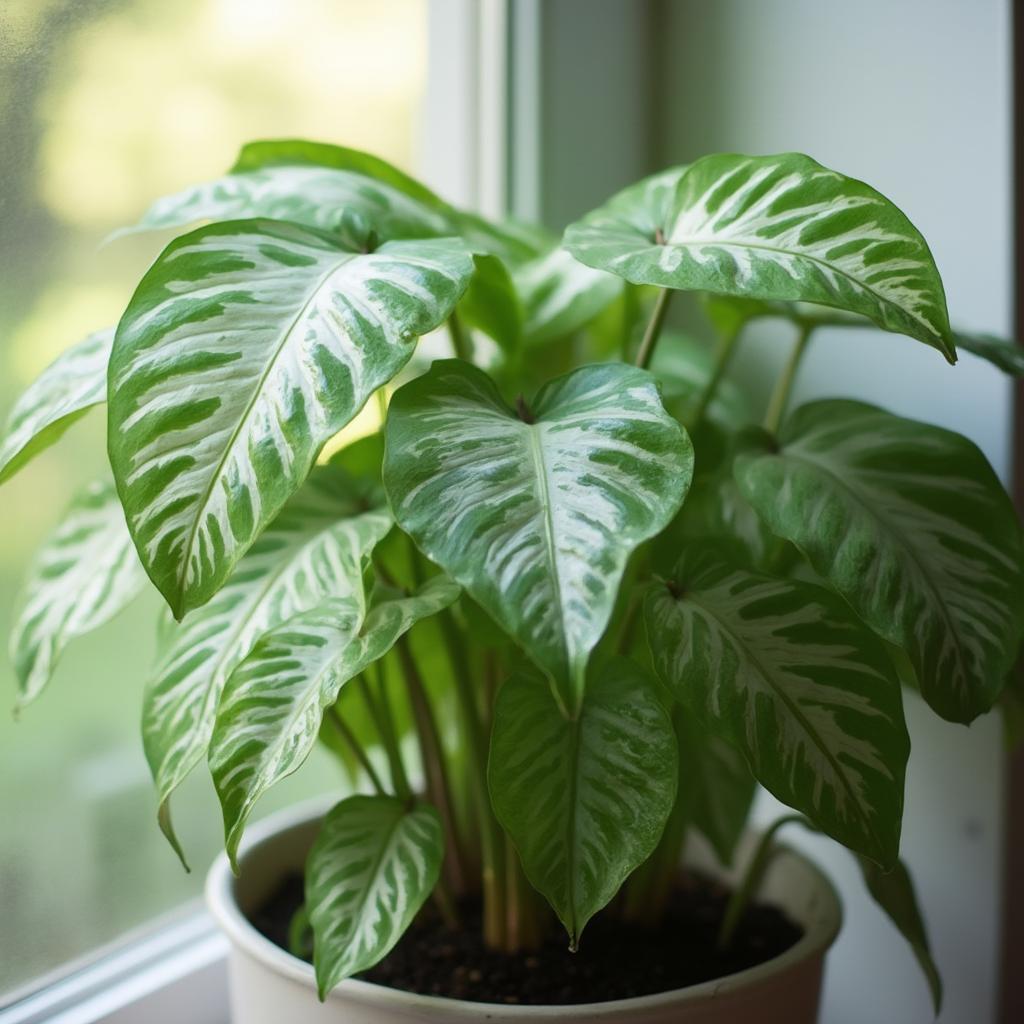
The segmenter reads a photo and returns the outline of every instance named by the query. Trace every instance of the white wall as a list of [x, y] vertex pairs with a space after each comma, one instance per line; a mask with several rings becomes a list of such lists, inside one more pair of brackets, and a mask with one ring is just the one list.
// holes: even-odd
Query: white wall
[[[660, 102], [659, 165], [682, 162], [709, 151], [773, 152], [796, 149], [872, 184], [900, 205], [929, 240], [944, 278], [953, 323], [974, 329], [1008, 331], [1011, 305], [1010, 0], [667, 0], [661, 32], [664, 88]], [[1003, 764], [998, 723], [990, 718], [966, 729], [938, 722], [914, 699], [907, 708], [913, 742], [903, 849], [919, 886], [948, 993], [942, 1024], [983, 1024], [995, 1020]], [[797, 399], [828, 395], [860, 396], [907, 415], [947, 425], [977, 440], [1004, 478], [1009, 472], [1010, 388], [998, 373], [966, 354], [954, 369], [927, 347], [892, 334], [825, 331], [810, 352], [799, 380]], [[829, 966], [823, 1024], [915, 1024], [933, 1019], [910, 954], [866, 898], [846, 854], [794, 833], [791, 838], [822, 856], [842, 889], [848, 922]], [[762, 360], [777, 361], [786, 347], [783, 334], [769, 332], [742, 354], [752, 381]]]

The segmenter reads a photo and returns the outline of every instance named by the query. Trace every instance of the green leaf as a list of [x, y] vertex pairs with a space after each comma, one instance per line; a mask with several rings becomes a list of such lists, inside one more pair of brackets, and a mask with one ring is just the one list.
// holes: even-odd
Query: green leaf
[[266, 220], [209, 225], [172, 242], [144, 277], [118, 327], [110, 364], [109, 446], [111, 462], [136, 546], [148, 573], [178, 618], [211, 598], [242, 555], [308, 474], [323, 445], [353, 418], [374, 391], [390, 380], [410, 359], [418, 336], [443, 323], [466, 287], [473, 266], [469, 255], [456, 240], [387, 243], [370, 254], [351, 251], [326, 236], [292, 224]]
[[379, 239], [421, 238], [451, 235], [457, 230], [447, 206], [423, 186], [381, 160], [364, 153], [316, 143], [285, 143], [263, 142], [246, 145], [230, 173], [155, 201], [136, 225], [116, 231], [112, 238], [143, 231], [173, 228], [205, 221], [228, 221], [251, 218], [270, 218], [365, 238], [371, 232]]
[[355, 597], [329, 599], [266, 633], [228, 679], [220, 699], [209, 751], [210, 768], [223, 810], [227, 852], [233, 863], [246, 822], [257, 800], [268, 788], [299, 768], [314, 747], [325, 708], [336, 702], [342, 686], [380, 658], [420, 619], [438, 613], [457, 599], [460, 588], [442, 577], [434, 577], [417, 594], [377, 604], [363, 620], [363, 603]]
[[580, 701], [588, 656], [607, 626], [625, 564], [632, 550], [666, 526], [683, 500], [692, 472], [693, 451], [684, 430], [663, 410], [653, 378], [644, 371], [617, 363], [585, 367], [548, 383], [519, 415], [504, 403], [492, 381], [480, 369], [452, 360], [435, 363], [429, 373], [404, 386], [392, 397], [387, 424], [384, 481], [397, 521], [428, 557], [445, 569], [519, 643], [552, 680], [564, 708], [575, 709]]
[[229, 173], [236, 174], [262, 170], [269, 167], [309, 165], [351, 172], [387, 185], [425, 205], [447, 213], [451, 208], [427, 187], [388, 162], [374, 155], [345, 147], [306, 140], [289, 139], [285, 140], [260, 140], [245, 144]]
[[523, 308], [511, 277], [502, 260], [495, 256], [486, 254], [476, 254], [474, 258], [475, 271], [469, 286], [458, 307], [458, 313], [469, 326], [477, 328], [490, 337], [507, 353], [515, 351], [519, 346], [523, 330]]
[[341, 981], [376, 964], [395, 946], [431, 892], [438, 879], [443, 853], [443, 836], [439, 816], [433, 808], [420, 804], [410, 807], [394, 797], [354, 796], [340, 802], [326, 816], [306, 862], [305, 901], [314, 934], [314, 964], [320, 1000]]
[[955, 337], [957, 347], [965, 350], [989, 362], [1005, 373], [1014, 376], [1024, 376], [1024, 348], [1015, 341], [988, 334], [956, 332]]
[[858, 861], [868, 888], [875, 901], [887, 915], [910, 945], [926, 978], [931, 993], [935, 1015], [939, 1015], [942, 1003], [942, 981], [937, 967], [932, 957], [923, 918], [918, 906], [911, 877], [904, 863], [900, 860], [890, 872], [884, 872], [873, 862], [859, 856]]
[[800, 547], [814, 568], [880, 636], [905, 650], [915, 669], [922, 695], [935, 711], [951, 721], [968, 722], [991, 706], [1016, 655], [1024, 614], [1024, 560], [1018, 524], [1010, 500], [980, 450], [968, 440], [944, 429], [901, 418], [872, 406], [852, 401], [819, 401], [799, 408], [782, 430], [779, 451], [739, 456], [735, 476], [744, 494], [773, 532]]
[[209, 603], [176, 628], [144, 694], [143, 737], [146, 755], [157, 787], [162, 828], [180, 854], [169, 819], [169, 796], [207, 751], [220, 695], [227, 678], [267, 630], [330, 597], [363, 601], [363, 574], [373, 548], [391, 526], [389, 514], [381, 510], [363, 512], [349, 500], [346, 476], [330, 466], [315, 470], [308, 481], [240, 562], [224, 588]]
[[526, 311], [525, 335], [529, 345], [538, 345], [575, 333], [618, 298], [624, 289], [621, 278], [585, 266], [560, 247], [517, 267], [514, 277]]
[[70, 426], [94, 406], [106, 400], [107, 366], [114, 334], [113, 328], [93, 333], [64, 352], [29, 386], [16, 403], [7, 420], [0, 445], [0, 483], [8, 479], [39, 453], [57, 441]]
[[688, 714], [678, 715], [677, 730], [680, 763], [679, 770], [679, 791], [686, 791], [692, 823], [708, 840], [722, 863], [731, 864], [739, 841], [747, 824], [756, 789], [756, 782], [742, 754], [725, 740], [701, 727], [699, 722]]
[[675, 799], [678, 769], [675, 734], [652, 679], [636, 665], [620, 657], [605, 664], [589, 681], [578, 718], [571, 720], [560, 714], [547, 685], [528, 672], [511, 676], [500, 689], [496, 700], [488, 775], [493, 810], [515, 845], [530, 883], [546, 897], [568, 932], [573, 950], [588, 920], [614, 897], [626, 877], [650, 855], [659, 839]]
[[493, 254], [511, 267], [533, 259], [549, 249], [558, 241], [544, 227], [515, 220], [508, 219], [495, 223], [473, 212], [454, 210], [452, 214], [456, 231], [474, 254]]
[[693, 710], [711, 730], [739, 747], [757, 780], [783, 802], [797, 809], [843, 844], [884, 864], [893, 864], [898, 856], [905, 770], [909, 748], [898, 683], [882, 643], [860, 624], [839, 597], [813, 584], [777, 579], [733, 567], [713, 545], [705, 544], [681, 563], [672, 582], [651, 587], [643, 610], [655, 669], [677, 700]]
[[712, 155], [625, 191], [566, 230], [565, 247], [585, 264], [617, 274], [635, 283], [771, 300], [802, 300], [861, 314], [884, 329], [910, 335], [940, 350], [951, 363], [956, 360], [941, 280], [924, 238], [894, 205], [869, 186], [825, 168], [804, 155], [790, 153], [772, 156]]
[[36, 698], [50, 679], [57, 662], [68, 642], [102, 625], [129, 604], [141, 590], [146, 580], [128, 534], [123, 513], [112, 484], [95, 482], [75, 498], [55, 532], [40, 549], [29, 572], [10, 642], [10, 650], [19, 684], [17, 707], [23, 707]]

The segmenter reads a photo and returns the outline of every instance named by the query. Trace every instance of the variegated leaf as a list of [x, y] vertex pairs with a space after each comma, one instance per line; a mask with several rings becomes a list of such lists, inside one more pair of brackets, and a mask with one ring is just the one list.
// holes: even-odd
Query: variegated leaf
[[27, 581], [10, 642], [11, 656], [19, 683], [18, 707], [24, 706], [37, 697], [50, 678], [60, 655], [70, 640], [100, 626], [124, 608], [137, 596], [146, 581], [126, 528], [124, 514], [112, 484], [96, 483], [87, 488], [74, 500], [54, 534], [38, 552]]
[[898, 856], [905, 769], [909, 748], [899, 685], [881, 642], [863, 627], [840, 599], [823, 588], [801, 582], [781, 580], [731, 567], [711, 545], [705, 545], [680, 565], [673, 581], [651, 587], [643, 611], [655, 669], [679, 701], [694, 711], [707, 726], [743, 751], [757, 780], [783, 802], [804, 813], [823, 830], [852, 849], [889, 866]]
[[[382, 240], [434, 237], [453, 234], [456, 229], [445, 211], [398, 186], [394, 179], [368, 176], [369, 165], [355, 160], [347, 166], [330, 166], [302, 160], [294, 153], [279, 152], [275, 158], [244, 150], [235, 169], [219, 178], [193, 186], [155, 201], [135, 226], [118, 231], [113, 237], [144, 231], [179, 227], [204, 221], [226, 221], [251, 218], [268, 218], [293, 222], [329, 231], [341, 231], [351, 238], [363, 240], [371, 233]], [[366, 154], [355, 154], [368, 160], [375, 160]]]
[[0, 445], [0, 482], [7, 480], [41, 451], [55, 443], [72, 424], [94, 406], [106, 399], [107, 366], [114, 334], [113, 328], [93, 333], [64, 352], [29, 386], [16, 403], [7, 420]]
[[555, 248], [546, 254], [520, 266], [515, 270], [514, 279], [526, 312], [525, 335], [528, 344], [536, 345], [577, 332], [620, 295], [624, 287], [620, 277], [587, 267], [561, 248]]
[[266, 220], [209, 225], [172, 242], [145, 276], [118, 327], [110, 364], [109, 446], [112, 465], [133, 537], [146, 569], [178, 618], [209, 600], [256, 537], [305, 478], [325, 442], [349, 422], [376, 389], [391, 379], [409, 360], [418, 336], [438, 326], [455, 306], [473, 270], [469, 253], [454, 239], [388, 243], [369, 254], [350, 251], [327, 236], [293, 224]]
[[778, 450], [740, 456], [734, 469], [741, 490], [772, 531], [800, 547], [815, 569], [880, 636], [905, 650], [915, 669], [922, 695], [941, 716], [965, 723], [991, 707], [1014, 660], [1024, 624], [1024, 551], [1012, 504], [982, 453], [967, 439], [945, 430], [899, 417], [875, 407], [854, 401], [820, 401], [799, 408], [783, 429]]
[[460, 587], [437, 576], [412, 596], [382, 601], [364, 617], [361, 602], [352, 597], [327, 600], [266, 633], [228, 679], [221, 696], [209, 751], [210, 768], [223, 810], [227, 853], [233, 862], [247, 820], [257, 800], [268, 788], [299, 768], [315, 744], [325, 708], [336, 702], [342, 686], [384, 655], [418, 620], [437, 613], [457, 599]]
[[382, 509], [363, 513], [351, 502], [346, 477], [331, 466], [318, 469], [241, 561], [217, 597], [176, 628], [144, 695], [143, 736], [145, 751], [159, 793], [161, 826], [180, 855], [170, 822], [168, 797], [206, 752], [214, 723], [216, 707], [225, 681], [265, 632], [295, 615], [316, 606], [326, 597], [350, 598], [363, 605], [363, 573], [374, 545], [387, 533], [392, 521]]
[[513, 674], [498, 691], [487, 779], [495, 813], [515, 845], [530, 883], [546, 897], [567, 930], [574, 950], [587, 921], [613, 898], [627, 876], [649, 856], [658, 842], [675, 799], [678, 767], [675, 734], [652, 679], [636, 665], [620, 657], [607, 663], [590, 678], [578, 717], [570, 720], [559, 713], [549, 688], [534, 674]]
[[712, 155], [626, 191], [566, 230], [565, 245], [574, 256], [591, 266], [615, 273], [635, 283], [764, 299], [808, 301], [866, 316], [884, 329], [910, 335], [938, 349], [953, 363], [955, 355], [941, 280], [925, 240], [898, 208], [869, 186], [825, 168], [806, 156], [791, 153], [772, 156]]
[[336, 805], [325, 818], [306, 862], [305, 901], [314, 936], [314, 964], [320, 1000], [341, 981], [376, 964], [394, 947], [436, 885], [442, 860], [444, 842], [440, 819], [435, 809], [419, 803], [411, 807], [398, 798], [383, 796], [353, 796]]
[[588, 656], [607, 626], [627, 557], [643, 541], [660, 531], [679, 508], [691, 478], [693, 455], [687, 435], [662, 407], [653, 378], [642, 370], [614, 363], [585, 367], [545, 385], [528, 407], [521, 399], [518, 414], [506, 405], [486, 373], [458, 361], [443, 361], [393, 395], [387, 423], [384, 481], [397, 521], [427, 555], [462, 585], [519, 643], [552, 680], [562, 706], [571, 712], [581, 699]]

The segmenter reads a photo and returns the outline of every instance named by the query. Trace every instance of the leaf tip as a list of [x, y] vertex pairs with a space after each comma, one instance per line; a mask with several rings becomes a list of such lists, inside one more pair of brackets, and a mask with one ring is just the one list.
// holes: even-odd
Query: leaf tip
[[175, 832], [171, 820], [168, 798], [164, 798], [161, 802], [158, 811], [158, 823], [161, 831], [177, 856], [186, 873], [191, 873], [191, 868], [186, 858], [182, 847]]

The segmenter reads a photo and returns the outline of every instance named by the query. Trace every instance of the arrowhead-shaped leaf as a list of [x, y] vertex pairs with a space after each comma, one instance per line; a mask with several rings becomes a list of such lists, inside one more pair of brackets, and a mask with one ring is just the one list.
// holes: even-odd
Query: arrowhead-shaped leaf
[[130, 603], [140, 591], [146, 581], [125, 524], [124, 514], [112, 484], [94, 483], [73, 501], [53, 536], [42, 546], [30, 571], [9, 645], [19, 683], [18, 706], [24, 706], [34, 699], [48, 683], [59, 656], [69, 641], [102, 625]]
[[743, 751], [757, 780], [783, 802], [803, 812], [824, 831], [852, 849], [885, 864], [893, 864], [898, 854], [905, 769], [909, 748], [898, 683], [881, 642], [860, 624], [842, 601], [824, 588], [801, 582], [781, 580], [735, 568], [719, 558], [714, 546], [707, 546], [678, 567], [675, 580], [651, 587], [644, 608], [649, 643], [657, 672], [679, 701], [693, 710], [707, 726]]
[[115, 332], [111, 329], [93, 333], [61, 354], [23, 393], [9, 415], [0, 444], [0, 482], [7, 480], [40, 452], [57, 441], [66, 430], [92, 407], [106, 400], [107, 365]]
[[223, 808], [227, 853], [233, 861], [246, 822], [257, 800], [268, 788], [300, 767], [315, 743], [325, 708], [335, 703], [343, 685], [385, 654], [419, 619], [435, 614], [458, 598], [460, 587], [438, 576], [412, 596], [385, 601], [373, 608], [363, 620], [363, 604], [353, 597], [328, 600], [267, 632], [229, 678], [221, 695], [209, 751], [210, 769]]
[[522, 403], [519, 415], [505, 404], [491, 380], [481, 370], [457, 361], [443, 361], [393, 395], [387, 420], [384, 483], [398, 522], [428, 556], [463, 586], [520, 644], [553, 681], [565, 709], [574, 709], [580, 700], [588, 656], [607, 626], [627, 557], [643, 541], [662, 530], [680, 506], [691, 478], [693, 455], [687, 435], [663, 408], [653, 378], [642, 370], [614, 363], [585, 367], [545, 385], [528, 408]]
[[347, 500], [347, 479], [332, 467], [319, 468], [247, 554], [216, 598], [177, 627], [144, 695], [143, 732], [145, 751], [159, 793], [161, 826], [177, 849], [170, 823], [168, 801], [171, 793], [205, 754], [213, 728], [216, 708], [225, 681], [263, 634], [280, 623], [330, 597], [353, 599], [363, 607], [363, 573], [374, 545], [388, 532], [391, 517], [384, 511], [361, 512]]
[[1024, 620], [1024, 558], [1018, 525], [1010, 500], [980, 450], [967, 439], [946, 430], [898, 417], [875, 407], [852, 401], [819, 401], [799, 408], [782, 430], [779, 452], [743, 455], [736, 462], [736, 478], [744, 494], [774, 533], [791, 541], [803, 551], [819, 575], [826, 579], [879, 635], [905, 650], [914, 666], [923, 697], [942, 717], [965, 723], [991, 707], [1014, 660]]
[[341, 981], [376, 964], [394, 947], [436, 885], [443, 855], [443, 835], [439, 816], [433, 808], [420, 804], [410, 807], [397, 798], [380, 796], [354, 796], [340, 802], [326, 816], [306, 862], [305, 902], [314, 934], [314, 964], [320, 1000]]
[[255, 142], [244, 147], [234, 167], [228, 174], [156, 200], [135, 226], [118, 231], [113, 237], [137, 232], [178, 227], [204, 221], [224, 221], [262, 217], [288, 221], [326, 230], [373, 231], [378, 239], [421, 238], [454, 234], [455, 229], [447, 206], [423, 186], [380, 159], [358, 151], [314, 142]]
[[941, 280], [925, 240], [898, 208], [869, 186], [825, 168], [806, 156], [791, 153], [772, 156], [712, 155], [631, 188], [567, 229], [565, 247], [583, 262], [638, 283], [771, 300], [803, 300], [864, 315], [884, 329], [910, 335], [940, 350], [952, 362], [955, 356]]
[[567, 930], [574, 949], [588, 920], [612, 899], [627, 876], [651, 854], [659, 839], [675, 799], [678, 767], [675, 734], [652, 679], [634, 663], [615, 658], [590, 678], [578, 717], [569, 720], [560, 713], [549, 689], [539, 677], [524, 673], [511, 676], [499, 690], [495, 708], [488, 777], [493, 809], [515, 845], [530, 883], [546, 897]]
[[455, 306], [473, 270], [470, 255], [454, 239], [388, 243], [369, 254], [351, 251], [325, 235], [282, 221], [246, 221], [209, 225], [172, 242], [143, 279], [119, 325], [110, 362], [109, 446], [111, 462], [131, 531], [145, 568], [177, 617], [209, 600], [256, 537], [304, 480], [321, 449], [411, 357], [417, 337], [439, 325]]
[[937, 967], [932, 957], [923, 918], [918, 906], [912, 880], [906, 867], [901, 860], [890, 872], [884, 872], [874, 863], [863, 858], [858, 859], [866, 884], [873, 898], [908, 942], [926, 978], [932, 998], [935, 1014], [939, 1015], [942, 1003], [942, 981]]

